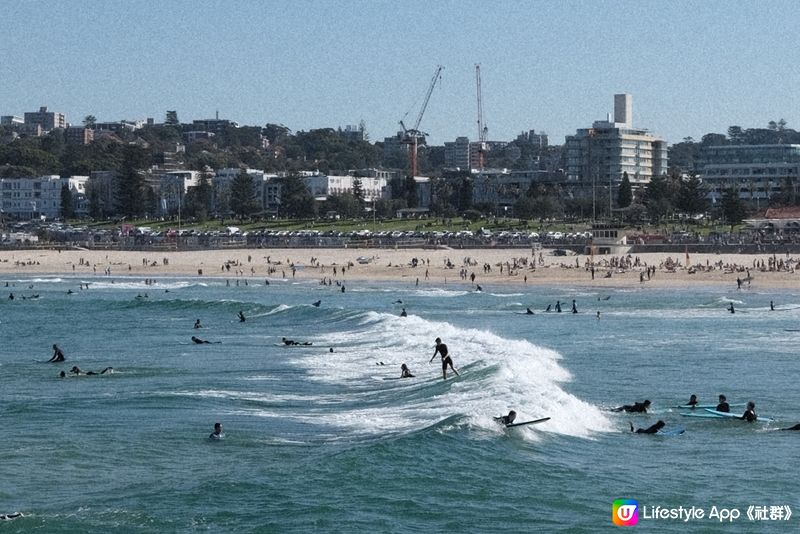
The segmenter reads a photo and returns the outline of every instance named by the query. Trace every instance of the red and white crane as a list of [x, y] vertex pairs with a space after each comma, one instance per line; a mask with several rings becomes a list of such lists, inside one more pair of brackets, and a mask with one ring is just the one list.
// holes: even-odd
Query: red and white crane
[[400, 124], [403, 129], [403, 137], [402, 142], [410, 145], [410, 149], [409, 153], [410, 159], [410, 170], [412, 178], [417, 175], [417, 150], [421, 138], [423, 141], [428, 134], [419, 130], [419, 126], [426, 109], [436, 83], [441, 79], [441, 71], [445, 67], [438, 65], [430, 83], [422, 105], [415, 122], [412, 128], [407, 128], [401, 119]]

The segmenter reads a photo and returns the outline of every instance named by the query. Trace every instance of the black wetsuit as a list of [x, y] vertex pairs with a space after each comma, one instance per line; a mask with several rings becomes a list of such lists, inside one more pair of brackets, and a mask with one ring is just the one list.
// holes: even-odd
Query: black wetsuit
[[653, 425], [645, 429], [641, 428], [637, 429], [634, 433], [645, 434], [653, 434], [657, 433], [660, 429], [664, 427], [665, 425], [661, 420]]
[[644, 403], [637, 402], [632, 405], [624, 405], [620, 407], [613, 410], [614, 411], [623, 411], [631, 413], [646, 413], [648, 406]]
[[741, 419], [742, 419], [748, 422], [754, 422], [757, 420], [757, 416], [754, 410], [752, 409], [747, 409], [741, 417]]
[[441, 356], [442, 360], [442, 364], [443, 370], [447, 370], [446, 369], [449, 364], [453, 368], [453, 363], [451, 358], [448, 354], [448, 349], [446, 344], [442, 343], [437, 343], [435, 352], [434, 357], [438, 352]]
[[724, 401], [717, 405], [716, 410], [717, 411], [722, 412], [726, 412], [726, 413], [730, 412], [730, 407], [728, 401]]

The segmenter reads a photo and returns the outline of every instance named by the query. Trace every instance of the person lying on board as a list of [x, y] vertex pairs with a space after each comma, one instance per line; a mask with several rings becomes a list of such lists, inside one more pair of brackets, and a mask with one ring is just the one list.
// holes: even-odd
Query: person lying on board
[[621, 412], [623, 411], [631, 413], [647, 413], [647, 410], [651, 404], [651, 401], [646, 399], [642, 402], [636, 402], [632, 405], [624, 405], [610, 410], [616, 412]]
[[512, 409], [508, 414], [504, 416], [494, 417], [494, 420], [502, 424], [507, 425], [512, 424], [516, 418], [517, 413]]
[[288, 346], [295, 346], [300, 345], [309, 346], [313, 344], [310, 342], [300, 342], [283, 337], [282, 340], [283, 343]]
[[780, 430], [787, 431], [800, 431], [800, 423], [797, 424], [791, 427], [785, 428], [780, 429]]
[[94, 375], [110, 373], [113, 373], [113, 367], [107, 367], [98, 373], [93, 371], [84, 372], [78, 366], [74, 366], [69, 372], [74, 375], [78, 376], [79, 375], [85, 375], [89, 376]]
[[221, 341], [214, 341], [214, 342], [206, 340], [203, 340], [192, 335], [191, 340], [196, 344], [206, 344], [217, 343], [221, 343]]
[[647, 428], [641, 428], [634, 430], [634, 427], [632, 423], [629, 423], [631, 432], [642, 434], [654, 434], [661, 430], [665, 425], [664, 421], [660, 420], [654, 424]]

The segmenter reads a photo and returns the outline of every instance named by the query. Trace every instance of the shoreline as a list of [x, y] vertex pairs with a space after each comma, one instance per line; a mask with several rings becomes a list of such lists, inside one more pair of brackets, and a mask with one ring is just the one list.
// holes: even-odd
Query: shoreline
[[0, 279], [21, 275], [84, 276], [131, 278], [149, 278], [185, 276], [200, 278], [266, 280], [329, 280], [342, 283], [370, 281], [406, 282], [414, 285], [438, 287], [451, 284], [480, 285], [570, 285], [601, 288], [727, 286], [736, 291], [738, 279], [742, 281], [742, 289], [800, 288], [800, 257], [766, 254], [690, 254], [688, 269], [685, 254], [659, 253], [619, 256], [594, 256], [594, 280], [591, 271], [591, 257], [584, 255], [554, 256], [551, 248], [534, 252], [530, 249], [335, 249], [293, 249], [238, 249], [144, 253], [140, 251], [46, 250], [41, 249], [0, 251]]

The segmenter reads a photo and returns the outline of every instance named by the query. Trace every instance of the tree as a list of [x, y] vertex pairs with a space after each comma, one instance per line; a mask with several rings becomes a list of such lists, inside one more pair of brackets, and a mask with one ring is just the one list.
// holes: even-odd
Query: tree
[[212, 206], [213, 189], [211, 183], [211, 179], [209, 173], [204, 169], [199, 175], [197, 185], [189, 190], [189, 198], [190, 212], [195, 218], [201, 222], [205, 221], [211, 212]]
[[74, 217], [74, 210], [72, 193], [67, 182], [62, 184], [60, 196], [61, 200], [60, 211], [62, 219], [66, 220]]
[[678, 189], [676, 201], [676, 206], [680, 211], [689, 215], [694, 215], [704, 213], [708, 207], [708, 202], [706, 198], [706, 193], [699, 178], [695, 175], [691, 175], [688, 179], [681, 180]]
[[289, 218], [302, 218], [313, 217], [316, 213], [316, 206], [314, 198], [300, 177], [296, 175], [289, 175], [283, 181], [281, 195], [281, 208]]
[[624, 172], [620, 185], [618, 189], [618, 198], [617, 202], [619, 208], [623, 209], [628, 207], [631, 203], [633, 199], [631, 184], [629, 178], [628, 173]]
[[742, 128], [736, 125], [728, 127], [728, 137], [733, 144], [741, 144], [743, 141], [744, 132]]
[[644, 198], [644, 202], [652, 221], [657, 222], [672, 210], [672, 205], [669, 185], [665, 176], [654, 176], [646, 186]]
[[84, 127], [88, 128], [93, 129], [96, 123], [96, 118], [95, 116], [90, 114], [90, 115], [85, 116], [85, 117], [83, 121]]
[[167, 110], [165, 120], [165, 125], [172, 126], [179, 126], [180, 122], [178, 118], [177, 111], [173, 110]]
[[249, 217], [257, 211], [259, 207], [255, 197], [255, 183], [251, 174], [247, 173], [245, 169], [242, 169], [239, 174], [235, 177], [231, 183], [230, 192], [230, 203], [231, 211], [242, 220], [246, 217]]
[[728, 188], [723, 194], [721, 201], [721, 211], [724, 218], [731, 227], [741, 223], [748, 212], [744, 203], [739, 197], [738, 191], [734, 188]]
[[144, 171], [149, 162], [148, 154], [142, 149], [135, 145], [124, 146], [121, 171], [117, 179], [115, 201], [117, 212], [128, 217], [136, 217], [144, 215], [147, 209], [146, 203]]
[[363, 215], [365, 201], [362, 180], [358, 177], [354, 177], [353, 182], [353, 190], [352, 194], [357, 204], [359, 217]]

